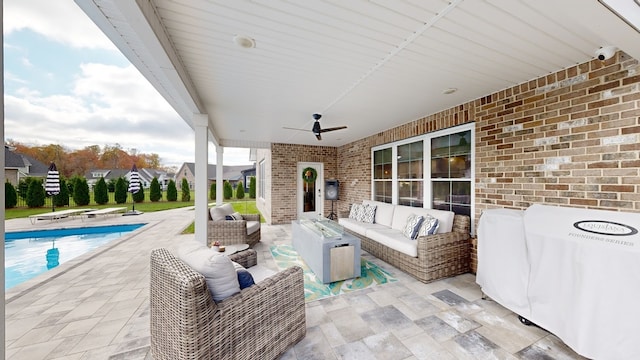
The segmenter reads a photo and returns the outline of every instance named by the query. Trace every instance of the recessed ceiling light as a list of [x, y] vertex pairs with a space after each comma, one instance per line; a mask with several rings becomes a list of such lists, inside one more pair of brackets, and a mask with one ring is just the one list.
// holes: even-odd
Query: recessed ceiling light
[[450, 88], [443, 90], [442, 93], [443, 94], [447, 95], [455, 93], [458, 89], [456, 88]]
[[255, 40], [247, 36], [241, 35], [236, 35], [233, 39], [234, 43], [239, 46], [246, 49], [255, 48], [256, 45]]

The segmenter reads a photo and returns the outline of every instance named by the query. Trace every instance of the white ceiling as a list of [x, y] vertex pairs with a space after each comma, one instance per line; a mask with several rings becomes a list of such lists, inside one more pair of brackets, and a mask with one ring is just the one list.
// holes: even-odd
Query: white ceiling
[[[75, 0], [78, 4], [173, 106], [192, 128], [192, 113], [208, 114], [213, 142], [226, 147], [267, 147], [271, 142], [339, 146], [480, 97], [594, 58], [595, 49], [612, 44], [640, 60], [640, 34], [595, 0], [362, 0], [286, 1], [264, 0]], [[348, 129], [325, 133], [320, 143], [310, 131], [287, 130], [282, 127], [312, 129], [312, 113], [322, 113], [321, 125], [325, 128], [346, 125]], [[238, 34], [255, 39], [256, 47], [249, 50], [238, 46], [232, 40]], [[448, 88], [458, 88], [457, 92], [448, 96], [441, 93]]]

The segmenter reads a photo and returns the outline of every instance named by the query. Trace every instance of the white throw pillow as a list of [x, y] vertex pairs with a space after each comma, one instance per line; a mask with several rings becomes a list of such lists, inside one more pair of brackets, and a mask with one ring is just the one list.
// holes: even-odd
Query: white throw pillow
[[418, 231], [422, 222], [424, 218], [421, 215], [412, 214], [407, 217], [406, 223], [403, 229], [403, 235], [410, 239], [416, 239], [418, 235]]
[[431, 235], [435, 234], [439, 226], [439, 220], [432, 216], [427, 214], [424, 218], [424, 219], [421, 225], [417, 236], [424, 236]]
[[226, 256], [205, 247], [204, 249], [199, 249], [188, 253], [181, 259], [195, 271], [203, 275], [213, 298], [216, 302], [221, 301], [230, 296], [240, 291], [240, 288], [235, 268], [232, 261]]
[[362, 220], [360, 221], [367, 223], [374, 223], [375, 215], [377, 206], [375, 205], [364, 205], [364, 210], [362, 213]]
[[362, 215], [361, 215], [364, 210], [364, 206], [361, 204], [352, 204], [349, 216], [349, 218], [355, 220], [360, 221]]
[[231, 217], [235, 220], [243, 220], [243, 219], [242, 215], [238, 212], [235, 212], [231, 214]]

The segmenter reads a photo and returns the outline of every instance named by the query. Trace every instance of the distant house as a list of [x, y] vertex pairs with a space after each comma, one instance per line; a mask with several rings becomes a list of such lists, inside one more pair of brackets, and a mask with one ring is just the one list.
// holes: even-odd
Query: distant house
[[42, 178], [46, 177], [48, 170], [48, 165], [45, 164], [27, 155], [16, 153], [9, 147], [5, 145], [5, 179], [15, 186], [19, 183], [21, 179], [28, 177], [35, 177]]
[[[90, 188], [92, 188], [100, 178], [104, 178], [108, 182], [111, 180], [116, 180], [121, 177], [128, 181], [130, 177], [130, 169], [93, 169], [85, 172], [85, 177]], [[143, 188], [149, 188], [152, 180], [155, 176], [157, 178], [162, 190], [166, 190], [168, 183], [172, 176], [164, 171], [153, 169], [142, 168], [138, 170], [141, 182]]]
[[[225, 165], [223, 168], [223, 180], [228, 181], [235, 188], [239, 181], [243, 181], [246, 190], [248, 191], [248, 176], [255, 176], [255, 165]], [[195, 182], [195, 164], [191, 162], [185, 162], [176, 174], [175, 179], [178, 189], [181, 189], [182, 179], [186, 177], [190, 189], [193, 190]], [[207, 170], [208, 188], [213, 183], [215, 183], [216, 175], [216, 164], [209, 164]], [[245, 171], [251, 174], [251, 170], [253, 170], [252, 175], [248, 175], [245, 178]]]

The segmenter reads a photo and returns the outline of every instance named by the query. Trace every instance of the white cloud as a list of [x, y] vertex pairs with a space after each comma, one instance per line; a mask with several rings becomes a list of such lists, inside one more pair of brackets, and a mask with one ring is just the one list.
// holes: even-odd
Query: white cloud
[[3, 0], [3, 6], [4, 10], [3, 29], [5, 35], [18, 30], [28, 28], [52, 40], [78, 48], [111, 49], [116, 49], [112, 43], [72, 0]]
[[[125, 150], [137, 148], [139, 152], [159, 154], [164, 165], [180, 165], [184, 162], [194, 162], [194, 135], [191, 129], [133, 66], [122, 67], [100, 64], [84, 64], [73, 85], [73, 93], [68, 95], [58, 95], [44, 96], [38, 92], [25, 87], [19, 89], [16, 96], [5, 94], [5, 134], [6, 138], [32, 145], [60, 144], [71, 149], [79, 149], [91, 145], [111, 145], [119, 143]], [[248, 164], [248, 149], [225, 149], [224, 159], [225, 165]], [[211, 150], [209, 162], [216, 163], [215, 150]]]

